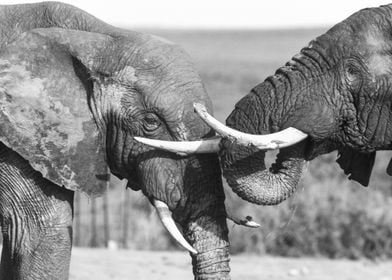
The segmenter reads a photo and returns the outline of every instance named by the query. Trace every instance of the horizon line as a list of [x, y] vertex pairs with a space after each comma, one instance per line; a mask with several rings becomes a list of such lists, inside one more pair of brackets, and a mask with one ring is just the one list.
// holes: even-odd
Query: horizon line
[[111, 24], [118, 27], [131, 30], [135, 29], [148, 30], [161, 30], [184, 31], [279, 31], [302, 30], [307, 30], [326, 29], [330, 29], [334, 25], [323, 25], [303, 26], [297, 25], [299, 26], [286, 26], [264, 27], [238, 27], [240, 26], [232, 27], [218, 27], [216, 26], [212, 27], [198, 26], [200, 27], [194, 26], [190, 27], [186, 26], [165, 26], [143, 25], [134, 25], [132, 26], [120, 24]]

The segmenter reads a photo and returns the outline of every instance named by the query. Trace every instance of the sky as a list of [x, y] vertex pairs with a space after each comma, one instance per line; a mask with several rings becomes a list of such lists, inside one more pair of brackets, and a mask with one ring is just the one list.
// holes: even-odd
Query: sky
[[[215, 29], [245, 29], [292, 28], [328, 27], [339, 22], [360, 9], [385, 4], [389, 2], [374, 0], [352, 0], [348, 1], [342, 0], [255, 0], [138, 0], [62, 0], [80, 8], [111, 24], [124, 27], [151, 28], [170, 28]], [[12, 4], [32, 2], [38, 2], [27, 0], [23, 1], [11, 0], [0, 0], [0, 4]]]

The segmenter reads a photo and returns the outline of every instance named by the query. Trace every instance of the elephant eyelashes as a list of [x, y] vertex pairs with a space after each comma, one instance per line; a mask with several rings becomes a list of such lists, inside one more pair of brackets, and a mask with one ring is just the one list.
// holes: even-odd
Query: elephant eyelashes
[[161, 122], [159, 118], [159, 117], [152, 113], [149, 113], [145, 115], [143, 119], [143, 126], [146, 131], [150, 131], [150, 132], [155, 130], [160, 126]]
[[355, 61], [349, 60], [345, 66], [345, 79], [348, 86], [351, 91], [355, 93], [359, 92], [362, 86], [362, 71], [361, 67], [354, 62]]

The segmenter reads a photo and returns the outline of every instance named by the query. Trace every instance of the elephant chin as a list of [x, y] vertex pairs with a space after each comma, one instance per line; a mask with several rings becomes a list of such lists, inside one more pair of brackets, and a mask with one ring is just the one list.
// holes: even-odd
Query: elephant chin
[[295, 190], [307, 166], [307, 162], [305, 158], [306, 140], [289, 147], [281, 149], [275, 162], [267, 169], [265, 162], [265, 152], [229, 143], [224, 143], [227, 149], [222, 150], [220, 154], [222, 161], [223, 174], [233, 191], [245, 200], [255, 204], [264, 205], [276, 205], [288, 198]]

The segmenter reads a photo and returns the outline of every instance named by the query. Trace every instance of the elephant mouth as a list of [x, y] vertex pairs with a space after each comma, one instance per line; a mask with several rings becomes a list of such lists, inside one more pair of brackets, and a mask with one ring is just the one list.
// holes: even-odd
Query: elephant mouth
[[194, 255], [199, 253], [188, 242], [183, 236], [181, 232], [178, 228], [174, 219], [171, 209], [175, 209], [177, 204], [182, 204], [179, 200], [181, 196], [180, 192], [183, 176], [178, 171], [181, 167], [181, 162], [178, 161], [179, 157], [169, 153], [161, 151], [158, 154], [153, 151], [147, 151], [140, 154], [138, 158], [133, 163], [138, 166], [133, 171], [135, 178], [131, 177], [127, 177], [128, 181], [127, 186], [134, 190], [142, 190], [145, 196], [147, 197], [154, 208], [163, 226], [174, 240], [182, 247]]

